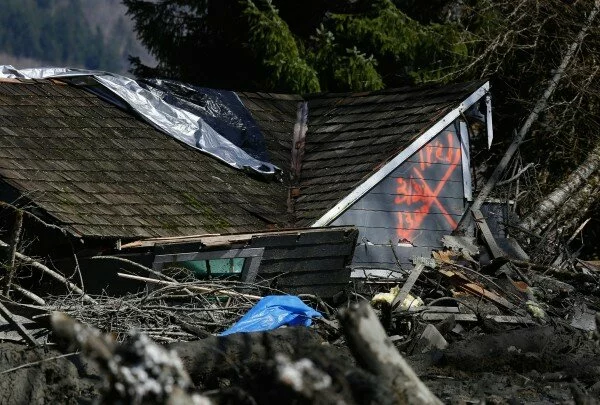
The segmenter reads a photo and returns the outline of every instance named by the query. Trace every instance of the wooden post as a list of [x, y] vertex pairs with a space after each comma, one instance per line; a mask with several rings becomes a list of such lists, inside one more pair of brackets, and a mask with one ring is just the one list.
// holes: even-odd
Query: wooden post
[[406, 298], [423, 270], [425, 266], [423, 263], [418, 263], [413, 269], [410, 274], [397, 296], [394, 299], [391, 305], [391, 310], [394, 311], [400, 312], [399, 307], [401, 307], [403, 302]]

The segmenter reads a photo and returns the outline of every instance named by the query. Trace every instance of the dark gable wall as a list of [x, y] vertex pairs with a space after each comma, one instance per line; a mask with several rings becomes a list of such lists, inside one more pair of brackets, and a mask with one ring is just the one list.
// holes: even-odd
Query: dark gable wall
[[465, 208], [460, 141], [458, 134], [458, 120], [435, 137], [426, 145], [414, 154], [334, 221], [331, 225], [356, 225], [360, 232], [352, 266], [395, 268], [396, 260], [390, 246], [391, 242], [402, 264], [409, 267], [411, 256], [430, 256], [430, 249], [441, 247], [440, 238], [454, 230]]

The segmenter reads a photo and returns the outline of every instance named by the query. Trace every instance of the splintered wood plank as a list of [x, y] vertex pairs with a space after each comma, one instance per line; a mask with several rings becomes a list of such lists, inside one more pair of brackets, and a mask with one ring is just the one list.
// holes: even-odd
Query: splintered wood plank
[[17, 321], [12, 313], [0, 302], [0, 315], [4, 318], [12, 325], [23, 339], [31, 346], [37, 346], [37, 342], [33, 336]]
[[[457, 322], [475, 322], [479, 321], [477, 315], [471, 313], [467, 314], [459, 313], [461, 314], [451, 313], [438, 313], [426, 312], [421, 315], [421, 320], [431, 322], [442, 321], [451, 316], [453, 316]], [[536, 324], [531, 318], [519, 316], [503, 315], [488, 315], [483, 318], [493, 320], [499, 323], [516, 324]]]
[[392, 310], [396, 310], [400, 308], [401, 304], [408, 295], [410, 291], [414, 285], [416, 281], [425, 267], [421, 262], [414, 267], [406, 281], [398, 294], [394, 299], [391, 305]]
[[507, 310], [517, 313], [522, 313], [524, 311], [504, 298], [494, 293], [475, 283], [462, 274], [445, 270], [440, 270], [439, 272], [450, 279], [451, 283], [471, 294], [482, 297], [495, 304]]

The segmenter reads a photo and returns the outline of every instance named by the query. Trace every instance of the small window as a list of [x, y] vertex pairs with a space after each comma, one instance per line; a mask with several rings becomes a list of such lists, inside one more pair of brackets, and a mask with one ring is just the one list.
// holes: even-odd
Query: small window
[[231, 258], [229, 259], [197, 260], [171, 263], [164, 267], [175, 268], [183, 268], [192, 272], [195, 277], [204, 279], [210, 277], [225, 278], [231, 276], [240, 276], [245, 262], [245, 258]]

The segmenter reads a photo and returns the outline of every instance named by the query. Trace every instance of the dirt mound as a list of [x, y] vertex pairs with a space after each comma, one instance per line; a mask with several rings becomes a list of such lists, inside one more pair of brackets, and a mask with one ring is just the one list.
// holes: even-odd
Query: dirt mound
[[[89, 402], [96, 396], [95, 378], [86, 374], [86, 366], [78, 362], [78, 358], [69, 358], [65, 357], [43, 361], [62, 354], [57, 350], [45, 348], [29, 348], [23, 345], [10, 342], [1, 342], [0, 347], [0, 387], [0, 405], [37, 404], [79, 404]], [[42, 361], [37, 364], [10, 371], [13, 368], [38, 361]]]

